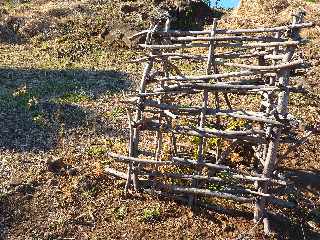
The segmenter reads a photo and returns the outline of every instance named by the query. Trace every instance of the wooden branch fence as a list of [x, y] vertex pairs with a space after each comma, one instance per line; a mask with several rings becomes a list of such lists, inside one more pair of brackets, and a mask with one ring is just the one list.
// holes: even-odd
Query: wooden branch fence
[[[160, 23], [131, 37], [145, 37], [145, 44], [140, 45], [145, 51], [147, 55], [132, 61], [145, 64], [141, 81], [135, 96], [127, 99], [130, 136], [128, 156], [111, 153], [107, 157], [114, 159], [113, 166], [106, 167], [106, 172], [113, 176], [126, 179], [125, 194], [132, 185], [135, 191], [172, 193], [174, 197], [187, 198], [191, 205], [200, 203], [201, 195], [213, 200], [217, 198], [223, 198], [244, 203], [251, 203], [254, 208], [254, 220], [257, 222], [263, 219], [265, 233], [269, 234], [270, 230], [267, 211], [270, 205], [292, 208], [295, 204], [289, 201], [287, 197], [275, 194], [271, 189], [280, 185], [286, 187], [292, 183], [284, 179], [280, 179], [274, 174], [277, 169], [280, 144], [289, 144], [289, 139], [291, 124], [288, 118], [288, 101], [290, 92], [300, 92], [290, 83], [290, 76], [294, 75], [296, 69], [305, 67], [303, 60], [295, 53], [299, 45], [307, 42], [298, 35], [302, 28], [314, 26], [312, 23], [303, 23], [304, 13], [300, 12], [293, 16], [292, 25], [269, 28], [228, 30], [217, 28], [218, 23], [215, 19], [211, 30], [201, 31], [178, 31], [170, 30], [170, 20], [167, 21], [163, 31]], [[249, 157], [238, 157], [241, 161], [237, 163], [232, 162], [232, 157], [239, 149], [245, 152], [254, 152]], [[120, 169], [123, 163], [127, 164], [127, 172], [115, 170], [115, 166]], [[236, 127], [227, 127], [231, 123], [235, 123]], [[242, 163], [250, 160], [249, 164]], [[192, 70], [185, 70], [186, 66]]]

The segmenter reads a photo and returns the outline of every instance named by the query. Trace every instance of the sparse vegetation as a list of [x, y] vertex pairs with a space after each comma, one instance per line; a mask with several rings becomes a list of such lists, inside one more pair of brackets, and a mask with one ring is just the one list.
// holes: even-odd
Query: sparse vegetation
[[119, 207], [118, 207], [114, 209], [115, 218], [119, 220], [124, 220], [125, 216], [126, 218], [127, 212], [127, 207], [123, 206]]
[[[44, 0], [16, 1], [6, 0], [0, 7], [0, 217], [0, 239], [154, 239], [156, 231], [158, 239], [234, 239], [252, 227], [251, 217], [244, 213], [248, 207], [244, 205], [237, 205], [238, 212], [234, 215], [211, 211], [190, 209], [187, 205], [164, 198], [158, 198], [142, 193], [125, 197], [123, 193], [124, 181], [107, 177], [103, 171], [105, 165], [116, 164], [105, 157], [105, 152], [112, 151], [127, 154], [128, 137], [127, 118], [122, 100], [123, 92], [128, 93], [135, 88], [141, 70], [140, 66], [127, 62], [138, 56], [132, 51], [128, 36], [139, 30], [148, 28], [157, 11], [152, 1], [96, 1], [54, 1]], [[306, 19], [319, 23], [319, 5], [314, 1], [299, 1], [273, 0], [269, 1], [249, 1], [249, 8], [243, 6], [236, 12], [227, 13], [219, 23], [219, 27], [236, 28], [252, 27], [264, 25], [278, 25], [289, 21], [291, 11], [302, 5], [307, 11]], [[278, 213], [282, 216], [291, 216], [294, 221], [282, 222], [276, 226], [280, 236], [296, 239], [310, 236], [319, 239], [319, 179], [315, 177], [299, 182], [298, 195], [292, 196], [293, 200], [301, 200], [305, 211], [298, 213], [288, 209]], [[292, 98], [292, 111], [312, 127], [319, 121], [319, 35], [319, 26], [302, 33], [312, 40], [303, 47], [307, 59], [313, 65], [303, 83], [313, 93], [306, 96], [294, 94]], [[283, 168], [299, 168], [319, 174], [319, 137], [313, 136], [307, 145], [300, 147], [281, 164]], [[244, 129], [247, 122], [224, 118], [226, 129]], [[186, 147], [196, 158], [199, 138], [185, 139]], [[192, 174], [191, 169], [162, 167], [162, 171], [186, 174]], [[180, 69], [190, 74], [199, 69], [191, 62]], [[209, 149], [221, 143], [218, 138], [211, 138], [206, 144]], [[215, 200], [210, 202], [227, 207], [235, 202]], [[228, 171], [212, 175], [228, 181]], [[187, 107], [193, 106], [191, 100], [181, 99], [181, 105]], [[222, 187], [216, 183], [205, 187], [217, 191]], [[154, 143], [147, 137], [142, 143], [147, 146]], [[170, 148], [163, 150], [163, 159], [171, 152]], [[258, 233], [254, 233], [251, 239], [263, 239]], [[49, 165], [55, 159], [59, 159], [53, 169]], [[183, 125], [197, 124], [196, 119], [193, 123], [181, 121]], [[173, 184], [179, 184], [183, 180], [173, 180]], [[297, 220], [306, 219], [303, 224]], [[292, 177], [295, 182], [301, 179]]]
[[100, 146], [92, 146], [92, 147], [87, 150], [89, 151], [87, 151], [90, 156], [93, 156], [98, 157], [104, 155], [107, 151], [108, 150], [104, 147]]
[[161, 215], [160, 208], [161, 207], [157, 206], [155, 207], [147, 208], [143, 210], [143, 220], [147, 222], [155, 221], [159, 220]]

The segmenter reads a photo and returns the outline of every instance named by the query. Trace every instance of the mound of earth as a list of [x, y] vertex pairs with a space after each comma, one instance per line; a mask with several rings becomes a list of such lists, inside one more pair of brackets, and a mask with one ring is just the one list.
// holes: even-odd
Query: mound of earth
[[155, 1], [150, 0], [144, 1], [126, 2], [117, 0], [112, 2], [91, 0], [92, 1], [72, 2], [58, 1], [54, 3], [50, 1], [31, 1], [27, 4], [22, 3], [18, 3], [8, 12], [5, 8], [1, 8], [3, 13], [0, 18], [1, 29], [0, 30], [0, 41], [5, 42], [16, 42], [18, 38], [28, 42], [34, 38], [38, 41], [61, 38], [68, 36], [71, 38], [102, 39], [110, 45], [120, 47], [132, 47], [128, 37], [133, 33], [148, 28], [151, 24], [165, 16], [171, 15], [173, 22], [173, 27], [177, 29], [201, 29], [204, 25], [212, 22], [213, 12], [206, 4], [201, 1], [173, 1], [165, 0]]

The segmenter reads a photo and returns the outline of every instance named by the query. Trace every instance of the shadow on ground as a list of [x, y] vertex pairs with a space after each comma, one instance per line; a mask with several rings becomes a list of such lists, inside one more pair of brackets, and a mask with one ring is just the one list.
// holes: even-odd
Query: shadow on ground
[[[275, 212], [273, 207], [269, 213], [268, 212], [272, 231], [277, 237], [271, 239], [290, 239], [294, 240], [299, 239], [310, 239], [315, 240], [320, 239], [320, 209], [317, 205], [316, 201], [313, 202], [305, 193], [310, 192], [316, 196], [320, 196], [320, 171], [313, 169], [309, 170], [301, 169], [292, 169], [284, 168], [283, 171], [286, 176], [293, 184], [294, 189], [299, 189], [300, 192], [296, 194], [297, 198], [298, 207], [284, 211]], [[223, 214], [229, 217], [244, 219], [248, 221], [252, 221], [252, 229], [249, 231], [241, 233], [237, 239], [265, 239], [265, 236], [262, 235], [263, 231], [262, 227], [263, 223], [256, 227], [253, 221], [253, 213], [249, 210], [243, 210], [236, 208], [232, 208], [213, 203], [207, 204], [198, 202], [198, 205], [193, 210], [195, 215], [200, 215], [205, 218], [212, 220], [217, 212], [218, 213]], [[176, 201], [184, 205], [188, 205], [188, 197], [187, 195], [180, 199], [174, 198]], [[164, 197], [163, 201], [170, 199], [170, 195], [161, 195]], [[251, 236], [255, 233], [255, 237]]]
[[0, 69], [0, 148], [19, 151], [49, 150], [56, 146], [58, 139], [59, 131], [67, 129], [80, 127], [86, 124], [95, 113], [78, 105], [80, 103], [100, 97], [102, 95], [107, 96], [126, 89], [131, 85], [125, 73], [114, 71], [101, 71], [76, 69], [58, 70], [34, 69]]

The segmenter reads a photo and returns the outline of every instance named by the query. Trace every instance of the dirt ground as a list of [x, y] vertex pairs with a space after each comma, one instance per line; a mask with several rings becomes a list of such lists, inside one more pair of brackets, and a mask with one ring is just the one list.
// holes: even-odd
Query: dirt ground
[[[314, 135], [281, 164], [282, 168], [296, 184], [297, 190], [296, 199], [299, 203], [299, 208], [288, 210], [273, 209], [272, 224], [275, 234], [268, 238], [261, 235], [262, 226], [253, 228], [251, 206], [216, 200], [216, 206], [236, 206], [236, 210], [222, 211], [202, 208], [192, 209], [185, 203], [166, 198], [137, 193], [124, 196], [123, 191], [125, 182], [106, 175], [103, 169], [110, 159], [104, 157], [107, 151], [127, 153], [128, 130], [124, 104], [120, 101], [123, 94], [134, 90], [142, 70], [141, 66], [127, 62], [138, 55], [140, 51], [131, 51], [131, 44], [127, 39], [127, 35], [148, 27], [148, 20], [155, 10], [148, 1], [38, 1], [22, 1], [16, 5], [6, 2], [0, 9], [0, 239], [21, 240], [30, 239], [51, 239], [192, 239], [320, 239], [320, 164], [319, 135]], [[314, 126], [319, 123], [320, 105], [319, 62], [320, 56], [319, 25], [303, 34], [311, 40], [303, 49], [306, 58], [312, 65], [303, 83], [311, 93], [307, 96], [294, 95], [291, 101], [293, 112], [309, 126]], [[291, 4], [284, 9], [280, 9], [264, 21], [260, 19], [247, 23], [246, 18], [254, 19], [250, 12], [227, 13], [220, 23], [227, 27], [243, 27], [269, 24], [272, 17], [277, 24], [287, 21], [285, 12], [297, 6]], [[319, 4], [307, 3], [307, 19], [319, 24]], [[122, 6], [132, 4], [132, 8]]]

